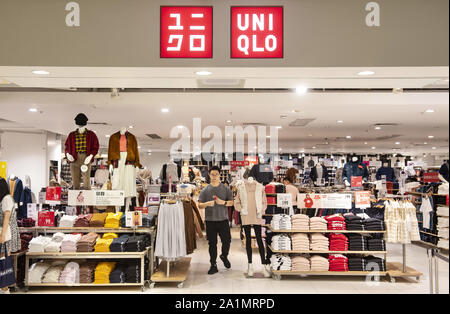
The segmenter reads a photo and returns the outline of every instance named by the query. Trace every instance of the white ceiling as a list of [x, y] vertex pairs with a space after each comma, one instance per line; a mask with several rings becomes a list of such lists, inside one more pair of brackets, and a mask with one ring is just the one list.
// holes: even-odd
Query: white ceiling
[[[410, 154], [427, 153], [448, 154], [449, 118], [448, 67], [420, 68], [383, 68], [367, 69], [363, 68], [265, 69], [241, 69], [219, 68], [210, 69], [174, 68], [44, 68], [51, 73], [47, 76], [36, 76], [30, 71], [43, 68], [25, 67], [0, 67], [0, 86], [9, 88], [13, 84], [28, 88], [58, 88], [60, 91], [8, 91], [0, 88], [0, 118], [15, 122], [14, 128], [30, 128], [46, 130], [61, 134], [67, 134], [75, 128], [73, 118], [80, 112], [85, 112], [92, 122], [106, 122], [108, 126], [91, 126], [98, 134], [102, 145], [106, 148], [108, 139], [104, 136], [115, 132], [122, 126], [134, 126], [132, 132], [138, 136], [142, 150], [167, 151], [174, 140], [169, 138], [170, 130], [179, 124], [192, 129], [192, 118], [202, 117], [203, 126], [214, 125], [224, 129], [227, 120], [233, 120], [232, 125], [242, 125], [250, 122], [283, 127], [279, 132], [280, 146], [284, 152], [298, 152], [304, 149], [306, 153], [319, 152], [397, 153]], [[197, 88], [199, 77], [194, 74], [199, 70], [208, 70], [213, 73], [208, 79], [244, 81], [242, 87], [260, 89], [292, 88], [301, 85], [316, 89], [365, 89], [364, 91], [314, 92], [302, 95], [291, 92], [264, 91], [192, 92], [122, 92], [120, 98], [111, 98], [110, 93], [64, 91], [69, 88]], [[399, 87], [413, 89], [446, 88], [442, 91], [428, 91], [408, 92], [396, 94], [389, 91], [371, 91], [366, 89], [390, 89]], [[305, 127], [288, 127], [295, 119], [316, 119]], [[373, 70], [375, 75], [368, 77], [358, 77], [357, 73], [363, 70]], [[374, 129], [376, 123], [395, 123], [399, 126]], [[150, 140], [144, 134], [158, 133], [163, 140]], [[11, 129], [12, 125], [2, 123], [0, 129]], [[30, 113], [29, 108], [38, 108], [40, 113]], [[170, 113], [162, 113], [161, 108], [170, 108]], [[424, 113], [428, 109], [433, 109], [435, 113]], [[388, 139], [391, 135], [400, 135], [396, 138]], [[287, 119], [281, 119], [280, 115], [286, 115]], [[336, 120], [344, 120], [341, 125]]]

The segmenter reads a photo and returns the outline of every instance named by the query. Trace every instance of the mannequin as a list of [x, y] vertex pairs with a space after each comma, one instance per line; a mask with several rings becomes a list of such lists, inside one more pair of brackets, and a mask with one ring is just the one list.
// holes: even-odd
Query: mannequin
[[263, 266], [263, 273], [266, 278], [270, 278], [270, 265], [267, 265], [265, 255], [265, 248], [262, 239], [262, 216], [267, 208], [267, 201], [264, 186], [256, 181], [253, 177], [249, 177], [247, 181], [239, 181], [236, 186], [238, 192], [236, 196], [234, 205], [236, 210], [241, 213], [242, 224], [246, 237], [246, 246], [248, 261], [248, 277], [254, 277], [254, 271], [252, 261], [252, 248], [251, 227], [254, 229], [258, 245], [260, 255]]
[[99, 152], [99, 142], [96, 134], [92, 131], [86, 129], [86, 127], [88, 120], [87, 116], [81, 113], [75, 117], [75, 122], [78, 127], [78, 129], [69, 134], [65, 144], [66, 148], [65, 149], [66, 156], [70, 164], [70, 169], [73, 183], [73, 187], [76, 191], [80, 189], [80, 181], [83, 180], [83, 187], [86, 191], [91, 189], [90, 181], [91, 167], [94, 156]]
[[386, 181], [389, 182], [394, 182], [396, 178], [395, 172], [393, 168], [388, 165], [390, 164], [386, 161], [384, 161], [381, 168], [379, 168], [377, 172], [376, 177], [377, 180], [381, 180], [383, 176], [386, 176]]
[[369, 175], [367, 167], [364, 163], [360, 162], [359, 163], [359, 159], [356, 155], [351, 158], [351, 161], [346, 163], [344, 167], [343, 174], [344, 181], [346, 186], [349, 187], [351, 186], [351, 178], [354, 176], [358, 177], [359, 176], [363, 177], [363, 181], [366, 182], [368, 178]]
[[449, 172], [450, 168], [449, 164], [449, 160], [447, 160], [441, 167], [439, 171], [439, 176], [438, 176], [441, 182], [446, 183], [450, 182], [449, 181]]
[[8, 181], [8, 185], [9, 191], [14, 200], [15, 204], [15, 209], [19, 209], [19, 207], [23, 206], [23, 202], [22, 198], [23, 190], [24, 190], [23, 183], [15, 174], [11, 173], [11, 174]]
[[273, 181], [274, 177], [273, 170], [271, 166], [268, 162], [266, 164], [264, 159], [260, 158], [259, 164], [253, 166], [250, 172], [249, 177], [253, 177], [257, 181], [262, 184], [268, 184]]
[[316, 166], [312, 168], [310, 176], [311, 179], [316, 185], [320, 185], [322, 181], [323, 178], [325, 182], [328, 182], [328, 178], [329, 178], [327, 169], [324, 165], [322, 161], [321, 163], [316, 164]]
[[112, 190], [120, 190], [124, 191], [125, 201], [126, 199], [125, 207], [125, 211], [129, 211], [132, 199], [137, 196], [137, 191], [136, 180], [137, 172], [142, 166], [140, 163], [138, 144], [135, 136], [129, 132], [126, 127], [122, 127], [119, 132], [115, 133], [110, 137], [108, 155], [108, 162], [110, 173], [112, 177]]

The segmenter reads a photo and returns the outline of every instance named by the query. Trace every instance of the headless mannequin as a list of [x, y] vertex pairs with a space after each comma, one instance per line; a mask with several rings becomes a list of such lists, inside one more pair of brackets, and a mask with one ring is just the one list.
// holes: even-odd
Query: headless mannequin
[[[358, 157], [354, 156], [353, 158], [352, 156], [352, 162], [356, 163], [357, 161], [358, 163]], [[345, 180], [345, 184], [348, 188], [349, 187], [351, 186], [350, 182], [346, 179]]]
[[[125, 211], [128, 212], [130, 211], [130, 207], [132, 202], [132, 197], [126, 197], [125, 200]], [[128, 131], [129, 130], [125, 127], [122, 127], [120, 130], [120, 135], [125, 135]], [[112, 177], [113, 177], [114, 171], [114, 166], [112, 165], [110, 165], [109, 169], [111, 176]], [[117, 214], [120, 210], [120, 208], [116, 208], [116, 209]], [[140, 168], [136, 167], [136, 172], [140, 170], [138, 169]]]

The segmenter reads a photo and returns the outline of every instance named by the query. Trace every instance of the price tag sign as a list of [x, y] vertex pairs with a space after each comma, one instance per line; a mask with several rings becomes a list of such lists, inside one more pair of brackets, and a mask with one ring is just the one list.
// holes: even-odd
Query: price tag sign
[[368, 191], [359, 191], [355, 192], [355, 207], [358, 208], [363, 209], [370, 208], [371, 205], [370, 200], [370, 192]]
[[149, 211], [149, 208], [147, 207], [135, 207], [135, 211], [139, 211], [143, 213], [144, 214], [148, 215]]
[[362, 188], [363, 186], [363, 180], [361, 176], [352, 176], [351, 179], [351, 187], [354, 188]]
[[141, 227], [142, 225], [142, 212], [140, 211], [136, 211], [132, 212], [127, 212], [126, 215], [126, 227], [132, 228], [133, 227]]
[[45, 200], [45, 204], [52, 205], [60, 205], [61, 203], [61, 187], [47, 187], [46, 192]]
[[277, 207], [284, 208], [291, 208], [292, 206], [292, 195], [288, 193], [289, 194], [277, 194]]
[[55, 213], [50, 211], [40, 211], [38, 214], [38, 226], [41, 227], [54, 227], [55, 225]]

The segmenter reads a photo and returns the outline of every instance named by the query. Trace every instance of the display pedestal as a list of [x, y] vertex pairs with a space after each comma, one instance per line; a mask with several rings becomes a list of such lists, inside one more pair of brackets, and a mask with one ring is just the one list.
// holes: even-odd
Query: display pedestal
[[152, 275], [151, 279], [151, 283], [150, 287], [154, 289], [155, 283], [164, 283], [162, 282], [171, 283], [179, 283], [178, 288], [183, 288], [184, 282], [186, 281], [192, 259], [187, 257], [175, 262], [170, 262], [170, 273], [168, 277], [167, 275], [168, 261], [163, 261], [159, 266], [157, 271]]
[[403, 265], [402, 263], [398, 263], [390, 262], [391, 263], [387, 263], [386, 268], [388, 276], [391, 278], [391, 282], [395, 282], [395, 278], [400, 278], [415, 277], [418, 282], [420, 279], [423, 275], [422, 273], [408, 266], [406, 266], [406, 272], [403, 272]]

